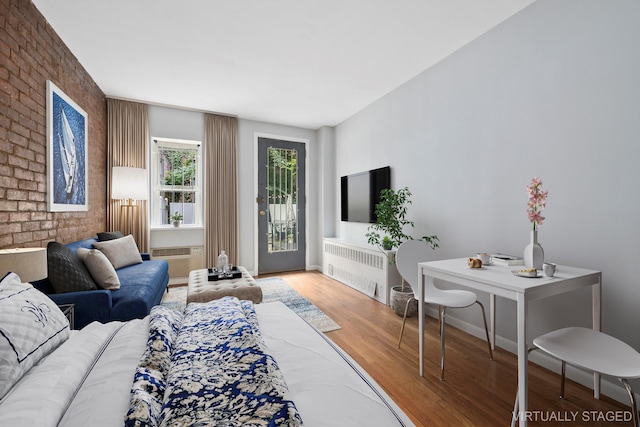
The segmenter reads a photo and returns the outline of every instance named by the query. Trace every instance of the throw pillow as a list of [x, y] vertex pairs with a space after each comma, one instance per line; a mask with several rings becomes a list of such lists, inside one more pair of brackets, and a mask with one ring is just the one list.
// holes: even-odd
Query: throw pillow
[[76, 291], [92, 290], [97, 289], [96, 285], [86, 267], [74, 252], [61, 243], [55, 242], [49, 242], [47, 246], [47, 254], [48, 278], [56, 293], [60, 293]]
[[95, 249], [78, 248], [77, 254], [87, 268], [95, 283], [100, 287], [104, 289], [114, 290], [120, 288], [120, 282], [114, 267], [104, 254], [100, 250]]
[[103, 252], [109, 260], [115, 269], [142, 262], [142, 259], [132, 235], [128, 235], [118, 239], [94, 243], [94, 247]]
[[69, 323], [66, 317], [51, 299], [33, 287], [22, 284], [19, 277], [14, 273], [9, 273], [0, 283], [0, 400], [13, 385], [35, 364], [69, 338]]
[[114, 231], [110, 232], [101, 232], [97, 233], [97, 236], [99, 241], [105, 241], [112, 240], [124, 237], [123, 233], [120, 231]]

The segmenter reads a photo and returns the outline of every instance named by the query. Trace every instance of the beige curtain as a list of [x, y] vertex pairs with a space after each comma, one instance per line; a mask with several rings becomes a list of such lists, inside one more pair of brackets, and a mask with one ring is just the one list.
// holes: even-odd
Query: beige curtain
[[205, 166], [205, 186], [204, 190], [205, 210], [205, 261], [207, 266], [216, 266], [217, 258], [221, 250], [225, 250], [231, 263], [235, 265], [239, 264], [238, 235], [237, 180], [237, 119], [233, 117], [205, 114], [205, 142], [204, 146]]
[[141, 252], [147, 252], [149, 248], [148, 207], [147, 201], [132, 201], [136, 208], [127, 207], [125, 200], [111, 200], [111, 181], [112, 168], [117, 166], [134, 167], [147, 169], [147, 148], [149, 144], [148, 121], [148, 109], [146, 104], [132, 102], [107, 98], [107, 222], [108, 230], [115, 231], [131, 232]]

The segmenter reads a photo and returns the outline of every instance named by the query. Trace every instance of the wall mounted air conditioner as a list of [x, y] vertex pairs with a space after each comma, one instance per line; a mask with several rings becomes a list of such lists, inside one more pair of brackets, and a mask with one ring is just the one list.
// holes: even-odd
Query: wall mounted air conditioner
[[169, 265], [169, 275], [171, 280], [181, 278], [179, 279], [188, 278], [190, 271], [204, 268], [203, 250], [203, 246], [192, 246], [188, 247], [152, 248], [151, 253], [152, 259], [162, 259], [167, 261]]

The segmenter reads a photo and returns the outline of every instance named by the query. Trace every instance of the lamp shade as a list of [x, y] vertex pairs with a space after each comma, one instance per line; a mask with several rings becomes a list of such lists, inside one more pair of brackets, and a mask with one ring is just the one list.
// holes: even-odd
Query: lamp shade
[[0, 278], [4, 277], [9, 272], [13, 272], [17, 274], [23, 282], [30, 282], [46, 278], [48, 274], [47, 267], [47, 253], [46, 248], [16, 248], [12, 249], [0, 249]]
[[113, 167], [112, 172], [112, 176], [111, 199], [125, 199], [148, 200], [148, 195], [147, 173], [146, 169], [130, 167]]

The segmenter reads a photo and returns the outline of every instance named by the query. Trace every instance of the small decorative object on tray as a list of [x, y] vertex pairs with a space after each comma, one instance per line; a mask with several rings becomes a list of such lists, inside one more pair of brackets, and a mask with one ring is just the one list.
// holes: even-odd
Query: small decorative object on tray
[[216, 268], [208, 268], [208, 281], [212, 281], [233, 279], [242, 277], [242, 273], [239, 268], [234, 266], [225, 272], [220, 271]]

